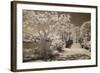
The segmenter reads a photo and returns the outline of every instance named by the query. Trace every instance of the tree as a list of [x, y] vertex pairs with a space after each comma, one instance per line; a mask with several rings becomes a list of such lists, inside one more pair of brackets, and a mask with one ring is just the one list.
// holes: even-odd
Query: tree
[[88, 49], [92, 48], [91, 47], [91, 42], [90, 44], [91, 40], [91, 22], [89, 21], [85, 21], [87, 22], [84, 22], [80, 29], [80, 43], [81, 43], [83, 48]]
[[79, 40], [80, 36], [79, 38], [80, 34], [80, 30], [79, 26], [75, 26], [74, 28], [73, 35], [73, 39], [74, 37], [73, 42], [75, 43], [79, 43]]
[[69, 23], [70, 25], [70, 15], [65, 13], [52, 12], [40, 11], [34, 11], [24, 10], [23, 13], [24, 11], [23, 18], [23, 28], [24, 32], [22, 32], [26, 34], [29, 33], [31, 37], [32, 36], [36, 35], [39, 36], [40, 39], [38, 43], [38, 53], [41, 58], [45, 60], [49, 60], [47, 59], [54, 54], [53, 53], [54, 48], [50, 48], [51, 44], [56, 41], [56, 39], [52, 39], [51, 35], [52, 36], [54, 37], [52, 38], [56, 37], [52, 35], [56, 34], [55, 35], [60, 37], [59, 40], [60, 41], [66, 41], [64, 40], [68, 38], [67, 37], [69, 34], [70, 28], [71, 30]]

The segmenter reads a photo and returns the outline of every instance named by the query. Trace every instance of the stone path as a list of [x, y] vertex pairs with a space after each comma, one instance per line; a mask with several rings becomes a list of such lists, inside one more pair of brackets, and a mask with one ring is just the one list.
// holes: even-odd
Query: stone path
[[70, 60], [83, 59], [90, 59], [90, 52], [87, 50], [80, 47], [82, 46], [78, 43], [73, 43], [71, 47], [72, 48], [66, 48], [65, 47], [64, 52], [60, 53], [59, 57], [56, 59], [61, 60]]
[[80, 43], [73, 43], [71, 47], [71, 49], [74, 49], [81, 48], [81, 47]]

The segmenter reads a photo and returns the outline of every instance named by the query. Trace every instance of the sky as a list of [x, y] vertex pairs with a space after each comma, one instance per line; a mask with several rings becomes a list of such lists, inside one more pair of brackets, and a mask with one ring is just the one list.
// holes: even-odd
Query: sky
[[76, 26], [80, 26], [81, 25], [86, 21], [90, 21], [91, 19], [91, 14], [89, 13], [69, 13], [71, 16], [71, 23], [75, 24]]

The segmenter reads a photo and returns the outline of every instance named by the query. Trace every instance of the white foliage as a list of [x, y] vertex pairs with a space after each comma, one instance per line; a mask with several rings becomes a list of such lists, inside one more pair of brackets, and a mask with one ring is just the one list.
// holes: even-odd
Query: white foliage
[[65, 42], [63, 41], [62, 40], [60, 36], [58, 35], [53, 35], [50, 37], [52, 40], [50, 48], [52, 49], [56, 49], [60, 47], [60, 48], [64, 49]]

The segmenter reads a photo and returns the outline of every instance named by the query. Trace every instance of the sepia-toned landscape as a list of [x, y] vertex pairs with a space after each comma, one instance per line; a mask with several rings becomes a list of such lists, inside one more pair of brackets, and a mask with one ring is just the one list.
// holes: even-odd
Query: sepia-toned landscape
[[23, 10], [23, 28], [22, 34], [23, 32], [23, 42], [22, 40], [23, 46], [23, 62], [30, 62], [51, 61], [59, 61], [76, 60], [86, 60], [91, 59], [91, 14], [89, 13], [82, 13], [66, 12], [48, 11], [29, 10]]

